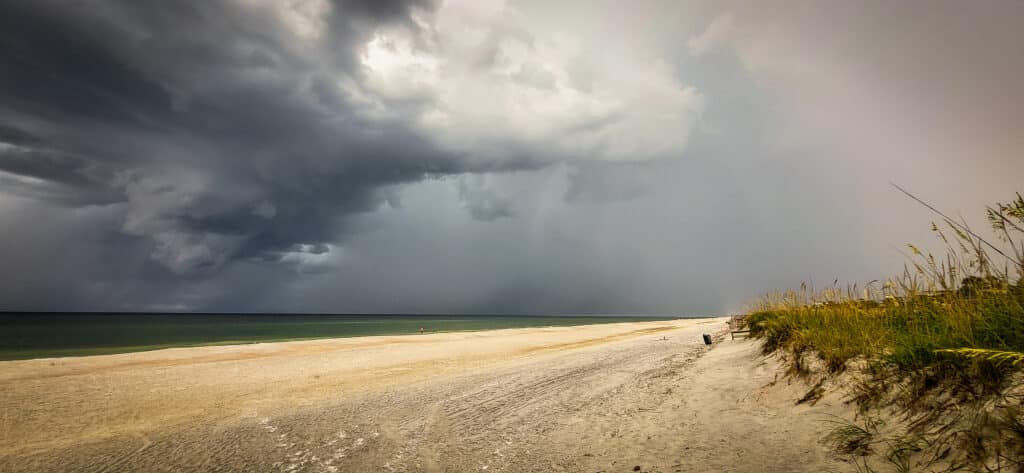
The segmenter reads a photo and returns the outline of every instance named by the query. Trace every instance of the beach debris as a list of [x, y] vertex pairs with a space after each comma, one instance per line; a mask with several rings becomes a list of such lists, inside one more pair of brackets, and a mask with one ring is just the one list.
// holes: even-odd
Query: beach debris
[[816, 404], [823, 396], [825, 392], [825, 388], [823, 387], [824, 379], [818, 381], [805, 395], [795, 402], [796, 405], [807, 403], [812, 406]]
[[706, 345], [710, 345], [712, 344], [712, 340], [711, 335], [707, 334], [703, 334], [703, 340]]

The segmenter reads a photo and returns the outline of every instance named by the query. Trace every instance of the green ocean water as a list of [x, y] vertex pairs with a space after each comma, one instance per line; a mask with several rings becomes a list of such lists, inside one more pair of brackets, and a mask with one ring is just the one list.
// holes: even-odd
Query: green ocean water
[[428, 332], [466, 331], [549, 326], [563, 326], [638, 321], [670, 320], [679, 317], [577, 316], [385, 315], [169, 314], [80, 314], [0, 314], [0, 360], [122, 353], [176, 347], [360, 336], [414, 334], [422, 328]]

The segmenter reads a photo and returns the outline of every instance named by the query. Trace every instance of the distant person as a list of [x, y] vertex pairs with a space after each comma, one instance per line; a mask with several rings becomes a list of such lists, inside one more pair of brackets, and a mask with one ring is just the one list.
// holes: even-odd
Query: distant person
[[424, 332], [424, 328], [422, 327], [420, 327], [419, 331], [422, 335]]

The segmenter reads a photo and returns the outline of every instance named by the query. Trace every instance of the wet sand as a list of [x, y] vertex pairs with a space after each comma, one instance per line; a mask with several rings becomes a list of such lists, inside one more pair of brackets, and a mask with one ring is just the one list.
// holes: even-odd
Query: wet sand
[[295, 472], [393, 471], [591, 471], [690, 471], [820, 471], [841, 465], [830, 460], [818, 440], [829, 426], [821, 420], [844, 407], [827, 401], [811, 407], [792, 403], [807, 387], [777, 379], [778, 363], [758, 356], [754, 342], [723, 339], [710, 350], [701, 343], [701, 333], [724, 333], [725, 319], [687, 320], [342, 339], [174, 349], [120, 355], [0, 362], [0, 471], [272, 471]]

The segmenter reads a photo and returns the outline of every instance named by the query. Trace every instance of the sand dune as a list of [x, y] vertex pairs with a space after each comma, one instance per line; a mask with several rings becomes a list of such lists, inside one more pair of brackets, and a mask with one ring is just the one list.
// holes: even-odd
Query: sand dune
[[827, 426], [820, 420], [840, 405], [794, 406], [803, 386], [773, 383], [778, 371], [774, 361], [759, 358], [752, 342], [724, 340], [708, 351], [699, 335], [724, 331], [723, 318], [385, 337], [376, 337], [178, 349], [120, 355], [0, 362], [0, 471], [286, 471], [633, 471], [638, 465], [641, 471], [818, 471], [834, 467], [817, 441]]

